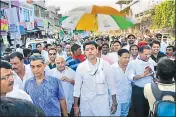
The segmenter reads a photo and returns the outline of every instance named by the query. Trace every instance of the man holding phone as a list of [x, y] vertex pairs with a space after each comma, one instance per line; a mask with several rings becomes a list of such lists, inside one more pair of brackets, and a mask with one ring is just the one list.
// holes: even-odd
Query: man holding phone
[[128, 77], [134, 84], [132, 90], [132, 94], [134, 105], [134, 109], [136, 116], [137, 117], [147, 117], [148, 115], [149, 107], [148, 102], [145, 98], [143, 92], [145, 84], [153, 82], [154, 68], [155, 65], [156, 67], [156, 63], [150, 58], [151, 52], [151, 50], [149, 46], [142, 46], [139, 50], [139, 55], [138, 59], [135, 60], [130, 63], [129, 64], [129, 68]]

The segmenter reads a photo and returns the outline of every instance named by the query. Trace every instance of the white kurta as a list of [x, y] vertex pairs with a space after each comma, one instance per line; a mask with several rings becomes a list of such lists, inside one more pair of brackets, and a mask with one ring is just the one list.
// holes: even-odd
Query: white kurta
[[154, 66], [156, 66], [156, 62], [151, 59], [151, 58], [146, 62], [143, 61], [138, 58], [140, 57], [136, 58], [136, 60], [130, 62], [128, 66], [129, 67], [128, 78], [135, 83], [133, 84], [139, 87], [144, 87], [145, 84], [153, 82], [153, 80], [151, 76], [149, 76], [136, 80], [133, 81], [133, 77], [137, 75], [140, 75], [144, 73], [146, 67], [149, 66], [152, 70], [154, 73]]
[[15, 75], [14, 80], [14, 87], [24, 90], [25, 81], [33, 77], [33, 74], [31, 70], [30, 65], [25, 65], [25, 74], [23, 78], [23, 80], [21, 80], [21, 78], [14, 72]]
[[[71, 83], [65, 81], [61, 81], [65, 96], [67, 104], [67, 112], [70, 113], [71, 111], [72, 106], [74, 101], [73, 95], [73, 91], [74, 87]], [[62, 77], [66, 77], [73, 80], [75, 79], [75, 70], [74, 72], [71, 68], [67, 67], [66, 68], [63, 72], [58, 71], [57, 68], [54, 68], [48, 72], [48, 75], [61, 79]]]
[[[113, 74], [116, 82], [116, 89], [117, 91], [116, 96], [117, 102], [120, 106], [121, 103], [124, 104], [130, 103], [131, 101], [132, 87], [131, 82], [128, 78], [128, 72], [129, 70], [127, 66], [125, 73], [122, 69], [121, 69], [118, 63], [117, 62], [113, 64], [112, 67]], [[115, 116], [121, 116], [121, 112], [120, 114], [117, 110], [115, 114], [112, 115]], [[117, 107], [118, 109], [121, 107]]]
[[32, 102], [33, 102], [31, 98], [26, 92], [22, 90], [17, 88], [13, 88], [13, 90], [12, 91], [7, 93], [6, 96], [6, 97], [10, 97], [20, 99], [26, 100]]
[[111, 67], [107, 62], [99, 58], [97, 58], [97, 62], [94, 66], [87, 60], [79, 64], [76, 72], [75, 77], [74, 94], [73, 92], [74, 97], [80, 97], [80, 112], [81, 116], [110, 116], [110, 108], [108, 94], [108, 90], [109, 90], [111, 95], [117, 94], [116, 93], [115, 81], [112, 74]]
[[117, 102], [122, 103], [130, 102], [131, 101], [131, 97], [132, 89], [131, 82], [128, 78], [128, 74], [127, 74], [129, 70], [127, 66], [125, 73], [124, 72], [120, 67], [118, 63], [117, 62], [113, 64], [112, 67], [113, 74], [115, 78], [116, 82], [116, 86], [117, 94], [116, 92]]

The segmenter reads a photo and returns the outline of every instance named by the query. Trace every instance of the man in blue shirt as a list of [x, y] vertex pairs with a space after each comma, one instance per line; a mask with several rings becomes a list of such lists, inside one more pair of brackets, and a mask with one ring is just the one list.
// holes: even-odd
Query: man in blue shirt
[[44, 72], [45, 66], [43, 57], [40, 55], [32, 55], [30, 58], [30, 64], [34, 77], [26, 81], [24, 90], [30, 95], [32, 99], [34, 104], [42, 108], [46, 115], [49, 116], [61, 116], [61, 110], [62, 108], [63, 116], [68, 116], [67, 111], [66, 101], [65, 98], [64, 93], [60, 80], [54, 77], [48, 76], [46, 76]]

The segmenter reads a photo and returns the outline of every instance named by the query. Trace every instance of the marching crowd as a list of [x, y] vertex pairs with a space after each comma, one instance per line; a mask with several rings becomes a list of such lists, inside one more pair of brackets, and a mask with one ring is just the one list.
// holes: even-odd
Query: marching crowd
[[[101, 36], [94, 39], [90, 38], [86, 38], [82, 44], [78, 43], [63, 43], [57, 44], [37, 43], [34, 50], [30, 44], [27, 48], [21, 49], [17, 43], [17, 48], [15, 53], [9, 48], [6, 49], [4, 55], [1, 59], [0, 67], [1, 71], [1, 114], [6, 116], [11, 114], [19, 116], [24, 113], [39, 116], [117, 116], [123, 116], [146, 117], [149, 115], [154, 114], [154, 104], [157, 100], [153, 88], [162, 91], [175, 93], [172, 95], [163, 95], [163, 100], [167, 100], [174, 101], [175, 97], [176, 63], [176, 54], [175, 47], [167, 44], [164, 36], [162, 41], [162, 35], [158, 33], [154, 39], [148, 38], [139, 40], [133, 35], [131, 34], [124, 38], [113, 37], [111, 41], [110, 41], [109, 37], [105, 37]], [[16, 107], [11, 108], [12, 102]], [[20, 114], [18, 109], [22, 109]]]

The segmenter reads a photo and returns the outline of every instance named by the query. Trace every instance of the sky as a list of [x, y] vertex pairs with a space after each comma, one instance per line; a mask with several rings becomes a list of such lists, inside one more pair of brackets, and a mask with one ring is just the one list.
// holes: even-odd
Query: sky
[[97, 5], [107, 5], [115, 8], [118, 9], [120, 8], [119, 5], [117, 5], [115, 4], [117, 0], [46, 0], [46, 6], [56, 6], [56, 7], [60, 6], [61, 11], [60, 9], [59, 13], [63, 14], [76, 7], [90, 5], [94, 5], [92, 4]]
[[[118, 10], [120, 10], [120, 6], [116, 4], [115, 3], [119, 0], [45, 0], [46, 2], [46, 6], [51, 6], [60, 7], [60, 11], [59, 12], [60, 14], [64, 14], [68, 12], [72, 9], [76, 7], [90, 5], [105, 5], [110, 6], [117, 9]], [[131, 8], [134, 13], [134, 14], [139, 13], [150, 8], [154, 4], [160, 3], [161, 1], [165, 1], [163, 0], [138, 0], [140, 1], [131, 7]], [[123, 6], [123, 8], [125, 7], [127, 6]]]

